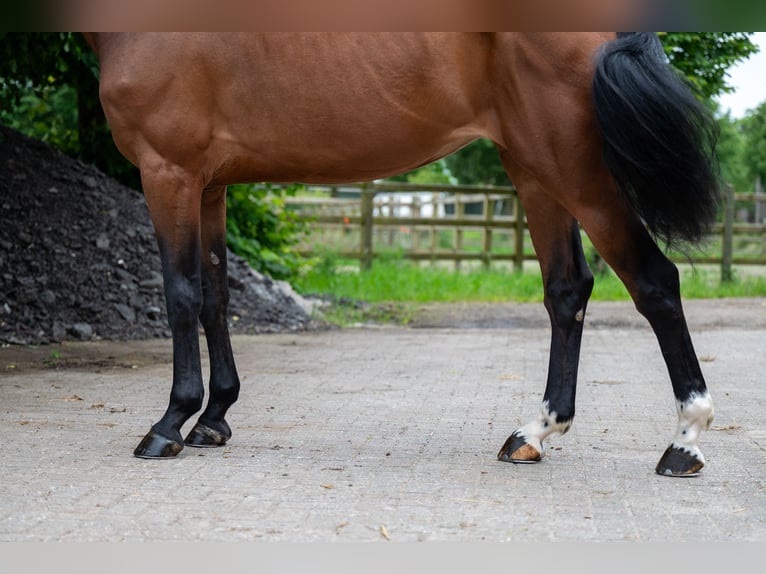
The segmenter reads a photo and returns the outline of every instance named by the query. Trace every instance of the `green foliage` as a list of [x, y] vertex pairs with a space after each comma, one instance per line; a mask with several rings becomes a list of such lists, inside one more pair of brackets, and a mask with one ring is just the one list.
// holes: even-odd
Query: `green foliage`
[[70, 33], [40, 34], [3, 33], [0, 39], [0, 122], [29, 136], [46, 142], [71, 155], [77, 156], [79, 152], [77, 95], [71, 84], [66, 83], [67, 72], [77, 65], [75, 45]]
[[445, 184], [447, 185], [456, 183], [456, 180], [448, 168], [444, 159], [428, 164], [410, 172], [389, 178], [386, 178], [390, 181], [396, 181], [420, 184]]
[[722, 180], [733, 185], [736, 191], [744, 192], [752, 188], [753, 179], [748, 169], [746, 156], [745, 139], [742, 128], [742, 121], [731, 118], [729, 111], [727, 113], [718, 117], [720, 131], [717, 146], [718, 157], [721, 169], [721, 176]]
[[[755, 179], [760, 178], [762, 182], [766, 182], [766, 102], [764, 102], [740, 119], [733, 119], [728, 112], [718, 117], [720, 132], [717, 148], [723, 180], [734, 185], [736, 191], [741, 192], [753, 191]], [[748, 207], [752, 208], [752, 203]]]
[[293, 211], [284, 209], [286, 196], [293, 196], [302, 186], [296, 185], [283, 189], [276, 188], [269, 185], [232, 185], [227, 189], [227, 242], [232, 251], [245, 258], [253, 268], [274, 278], [289, 280], [295, 277], [306, 263], [293, 248], [304, 234], [308, 233], [308, 223], [299, 219]]
[[114, 145], [98, 97], [98, 60], [80, 33], [0, 33], [0, 122], [30, 136], [50, 143], [69, 155], [93, 164], [112, 177], [133, 188], [140, 188], [139, 172], [118, 151]]
[[766, 182], [766, 101], [743, 118], [740, 124], [743, 140], [743, 147], [746, 152], [743, 159], [751, 184], [758, 176]]
[[751, 32], [663, 32], [659, 34], [666, 54], [671, 63], [699, 92], [703, 98], [711, 98], [726, 92], [731, 92], [732, 88], [726, 82], [727, 71], [731, 66], [757, 52], [759, 48], [750, 40]]
[[3, 89], [0, 101], [4, 109], [9, 103], [18, 102], [22, 95], [41, 92], [47, 88], [76, 83], [83, 80], [82, 76], [89, 75], [93, 78], [98, 78], [98, 64], [96, 56], [89, 48], [80, 34], [70, 33], [15, 33], [1, 32], [0, 37], [0, 85]]
[[0, 100], [9, 100], [7, 106], [0, 108], [0, 123], [31, 137], [45, 142], [71, 156], [77, 157], [80, 148], [77, 121], [77, 94], [71, 86], [64, 85], [60, 86], [50, 86], [18, 94], [16, 99], [9, 95], [6, 87], [0, 86]]
[[499, 156], [494, 144], [490, 140], [480, 139], [468, 145], [446, 159], [447, 166], [461, 184], [476, 185], [489, 185], [506, 186], [510, 185], [509, 179], [500, 161]]

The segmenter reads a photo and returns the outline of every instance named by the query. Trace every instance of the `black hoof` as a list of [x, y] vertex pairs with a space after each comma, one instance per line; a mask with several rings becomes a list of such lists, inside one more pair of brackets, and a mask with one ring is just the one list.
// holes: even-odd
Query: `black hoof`
[[514, 432], [506, 441], [498, 454], [498, 460], [505, 462], [520, 463], [532, 463], [540, 461], [542, 457], [542, 452], [528, 443], [526, 439], [520, 434]]
[[689, 477], [698, 475], [705, 463], [691, 452], [685, 449], [678, 448], [671, 445], [667, 449], [661, 458], [655, 469], [657, 473], [663, 476], [680, 477]]
[[133, 452], [135, 457], [147, 459], [159, 459], [174, 458], [183, 448], [184, 445], [175, 440], [169, 439], [151, 430], [142, 440]]
[[223, 433], [209, 427], [198, 422], [192, 429], [187, 436], [184, 442], [188, 446], [200, 448], [210, 448], [223, 446], [231, 436], [231, 432]]

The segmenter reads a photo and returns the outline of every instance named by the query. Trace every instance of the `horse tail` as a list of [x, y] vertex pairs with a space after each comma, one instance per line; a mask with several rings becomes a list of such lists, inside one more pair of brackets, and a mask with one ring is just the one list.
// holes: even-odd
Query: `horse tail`
[[696, 97], [690, 88], [668, 64], [658, 37], [649, 33], [618, 34], [617, 39], [605, 44], [598, 54], [592, 88], [596, 116], [603, 136], [603, 158], [619, 189], [653, 235], [661, 239], [669, 246], [678, 240], [682, 243], [695, 243], [700, 240], [716, 217], [720, 200], [720, 186], [715, 148], [719, 129], [712, 115]]

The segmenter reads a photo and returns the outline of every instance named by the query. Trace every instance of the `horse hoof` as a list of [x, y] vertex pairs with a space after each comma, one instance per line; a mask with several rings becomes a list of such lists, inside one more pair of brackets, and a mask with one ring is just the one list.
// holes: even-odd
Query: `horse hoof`
[[133, 452], [135, 457], [147, 459], [160, 459], [173, 458], [183, 449], [183, 445], [177, 441], [167, 438], [151, 430], [142, 440]]
[[188, 446], [200, 448], [210, 448], [223, 446], [231, 436], [231, 433], [225, 434], [209, 427], [198, 422], [191, 430], [183, 442]]
[[689, 477], [698, 475], [704, 465], [704, 461], [690, 451], [670, 445], [661, 458], [655, 469], [657, 473], [663, 476], [680, 477]]
[[498, 460], [505, 462], [520, 463], [534, 463], [540, 461], [542, 457], [542, 451], [528, 443], [524, 436], [515, 431], [506, 441], [498, 454]]

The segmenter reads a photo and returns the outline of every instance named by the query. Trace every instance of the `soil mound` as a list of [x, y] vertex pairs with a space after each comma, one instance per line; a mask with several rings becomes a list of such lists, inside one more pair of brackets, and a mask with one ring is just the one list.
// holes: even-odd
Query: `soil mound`
[[[114, 181], [95, 168], [0, 125], [0, 343], [39, 344], [67, 340], [113, 339], [122, 340], [169, 337], [159, 254], [143, 194]], [[252, 270], [246, 261], [229, 252], [229, 282], [231, 294], [229, 320], [232, 333], [284, 332], [321, 328], [325, 325], [310, 318], [310, 305], [283, 282], [277, 282]]]

